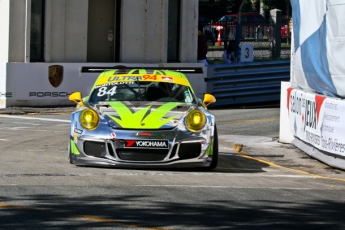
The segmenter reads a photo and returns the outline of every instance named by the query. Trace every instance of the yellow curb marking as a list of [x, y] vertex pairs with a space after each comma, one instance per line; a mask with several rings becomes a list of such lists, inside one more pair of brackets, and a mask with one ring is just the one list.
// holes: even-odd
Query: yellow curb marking
[[295, 172], [311, 176], [317, 178], [328, 179], [345, 182], [345, 179], [339, 178], [329, 177], [320, 175], [301, 170], [290, 168], [273, 163], [274, 162], [267, 161], [249, 156], [244, 150], [242, 150], [243, 145], [241, 144], [235, 144], [234, 146], [234, 150], [240, 155], [245, 158], [253, 160], [270, 165], [270, 166], [283, 169], [287, 169]]
[[12, 205], [1, 203], [0, 202], [0, 207], [12, 209], [27, 211], [32, 211], [45, 213], [75, 218], [87, 220], [104, 223], [112, 223], [122, 225], [129, 227], [146, 229], [153, 230], [169, 230], [166, 228], [154, 228], [142, 226], [135, 224], [128, 223], [121, 221], [104, 218], [92, 216], [84, 215], [79, 215], [66, 213], [53, 211], [40, 209], [26, 207], [22, 206]]

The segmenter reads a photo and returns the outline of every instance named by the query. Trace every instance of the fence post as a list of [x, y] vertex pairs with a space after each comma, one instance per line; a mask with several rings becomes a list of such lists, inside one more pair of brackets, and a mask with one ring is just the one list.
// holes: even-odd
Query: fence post
[[273, 58], [279, 58], [281, 53], [281, 27], [282, 15], [282, 11], [278, 9], [274, 9], [270, 11], [270, 49], [272, 57]]

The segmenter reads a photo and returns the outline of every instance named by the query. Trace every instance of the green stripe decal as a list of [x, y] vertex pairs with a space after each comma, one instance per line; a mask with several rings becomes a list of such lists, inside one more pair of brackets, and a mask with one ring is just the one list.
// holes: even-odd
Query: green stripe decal
[[183, 103], [170, 102], [163, 105], [159, 107], [150, 113], [148, 113], [151, 107], [151, 105], [144, 108], [138, 111], [133, 113], [127, 106], [120, 102], [108, 102], [109, 105], [117, 112], [120, 117], [120, 119], [113, 116], [109, 116], [123, 128], [144, 129], [158, 129], [178, 116], [174, 116], [164, 119], [163, 118], [167, 113], [176, 107]]
[[70, 146], [71, 150], [70, 150], [72, 154], [79, 155], [80, 155], [80, 153], [77, 147], [76, 146], [75, 142], [72, 140], [70, 140], [70, 144], [72, 144]]

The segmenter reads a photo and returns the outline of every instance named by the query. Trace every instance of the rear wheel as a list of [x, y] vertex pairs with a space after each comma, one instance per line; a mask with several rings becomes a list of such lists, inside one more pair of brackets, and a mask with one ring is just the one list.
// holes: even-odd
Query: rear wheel
[[217, 167], [218, 161], [218, 139], [217, 128], [215, 124], [214, 134], [213, 147], [212, 161], [209, 167], [209, 169], [213, 169]]

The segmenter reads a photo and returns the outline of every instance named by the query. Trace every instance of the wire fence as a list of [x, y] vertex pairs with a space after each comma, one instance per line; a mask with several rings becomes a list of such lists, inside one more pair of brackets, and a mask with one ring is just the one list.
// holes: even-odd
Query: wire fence
[[[239, 45], [245, 44], [249, 44], [253, 45], [254, 56], [254, 60], [258, 60], [263, 59], [265, 60], [273, 58], [273, 40], [278, 45], [277, 40], [280, 44], [280, 57], [275, 59], [289, 59], [291, 51], [290, 41], [290, 37], [288, 34], [287, 25], [282, 25], [280, 33], [274, 33], [274, 29], [274, 25], [266, 22], [254, 23], [241, 23], [241, 35]], [[209, 51], [207, 56], [209, 60], [217, 60], [222, 59], [222, 56], [227, 47], [228, 41], [236, 39], [236, 25], [232, 23], [222, 22], [218, 22], [215, 24], [208, 24], [203, 27], [205, 38], [208, 42], [209, 47]], [[279, 39], [274, 37], [274, 34], [280, 35]]]

